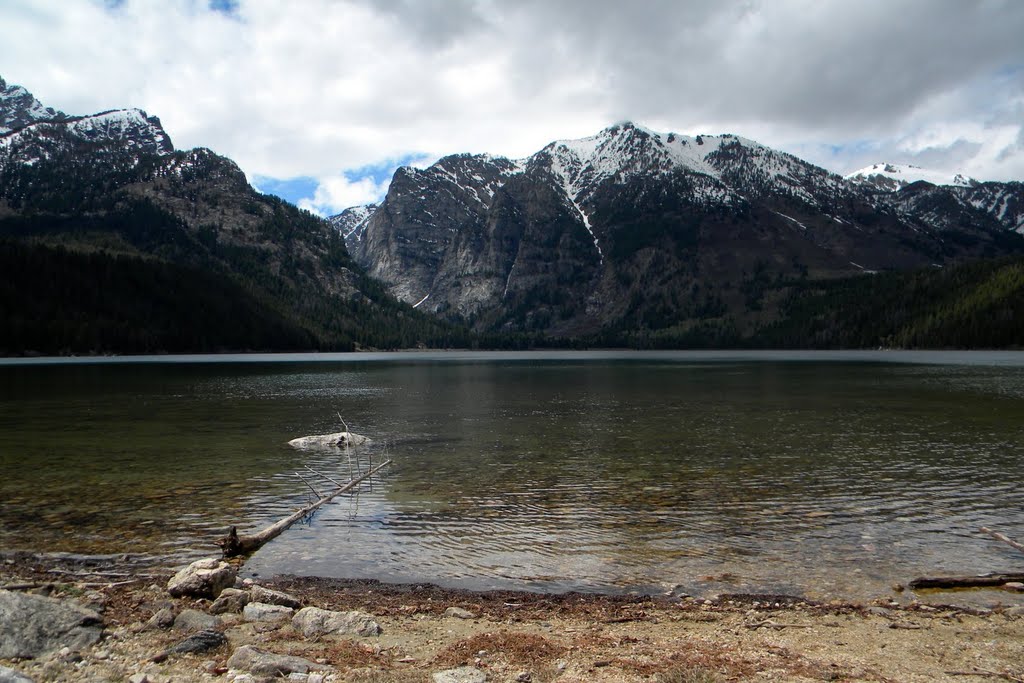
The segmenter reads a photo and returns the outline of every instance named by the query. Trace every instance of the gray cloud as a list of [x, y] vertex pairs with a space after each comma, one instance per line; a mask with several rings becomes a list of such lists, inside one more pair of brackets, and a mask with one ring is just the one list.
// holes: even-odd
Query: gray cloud
[[1024, 152], [1020, 144], [1024, 105], [1024, 3], [1014, 0], [860, 0], [846, 3], [811, 0], [690, 1], [648, 0], [628, 5], [617, 0], [315, 0], [283, 4], [270, 0], [241, 0], [234, 17], [211, 11], [195, 0], [127, 0], [113, 11], [100, 1], [16, 0], [0, 5], [0, 66], [7, 81], [25, 85], [47, 105], [77, 114], [119, 106], [140, 106], [160, 116], [178, 146], [204, 145], [235, 158], [249, 174], [277, 177], [312, 175], [337, 184], [342, 171], [414, 153], [490, 152], [518, 157], [533, 152], [552, 139], [587, 135], [617, 120], [633, 119], [656, 129], [683, 132], [734, 132], [801, 155], [841, 173], [877, 160], [907, 161], [999, 179], [1024, 177]]

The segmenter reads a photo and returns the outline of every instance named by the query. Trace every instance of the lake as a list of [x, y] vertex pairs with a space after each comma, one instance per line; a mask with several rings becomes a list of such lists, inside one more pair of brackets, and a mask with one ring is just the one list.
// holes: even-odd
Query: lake
[[[0, 362], [0, 548], [54, 551], [144, 553], [169, 566], [218, 552], [214, 542], [231, 525], [254, 531], [308, 502], [309, 490], [294, 472], [327, 489], [306, 467], [340, 480], [387, 457], [394, 463], [372, 486], [330, 504], [253, 555], [243, 570], [248, 575], [298, 574], [433, 583], [456, 587], [602, 591], [771, 592], [863, 598], [893, 595], [891, 585], [925, 574], [1021, 570], [1021, 554], [977, 531], [984, 524], [1024, 541], [1024, 354], [1013, 352], [878, 352], [588, 352], [332, 354], [4, 360]], [[340, 431], [339, 412], [353, 431], [375, 439], [371, 446], [351, 452], [294, 450], [285, 443], [296, 436]], [[1008, 603], [1022, 600], [1005, 592], [984, 591], [972, 599]]]

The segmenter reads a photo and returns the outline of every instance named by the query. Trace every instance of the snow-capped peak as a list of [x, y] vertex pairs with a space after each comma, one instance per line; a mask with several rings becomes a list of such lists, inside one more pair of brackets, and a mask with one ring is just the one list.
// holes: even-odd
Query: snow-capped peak
[[961, 174], [943, 172], [926, 169], [916, 166], [885, 163], [877, 163], [844, 176], [846, 180], [859, 184], [865, 184], [874, 185], [880, 189], [894, 191], [915, 182], [923, 181], [936, 185], [947, 185], [969, 187], [975, 185], [976, 181]]
[[0, 135], [39, 121], [52, 120], [64, 117], [64, 114], [53, 109], [45, 106], [21, 85], [9, 85], [0, 77]]
[[329, 217], [328, 221], [346, 240], [351, 239], [358, 241], [365, 230], [367, 223], [376, 211], [379, 205], [373, 203], [364, 205], [347, 208], [342, 213]]

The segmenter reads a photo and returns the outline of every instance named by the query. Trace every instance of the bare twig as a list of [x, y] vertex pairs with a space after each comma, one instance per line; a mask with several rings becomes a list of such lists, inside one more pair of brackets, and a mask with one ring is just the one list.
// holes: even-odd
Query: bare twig
[[747, 628], [755, 630], [759, 628], [771, 628], [775, 629], [794, 628], [813, 628], [815, 625], [810, 624], [780, 623], [769, 619], [758, 622], [744, 624]]

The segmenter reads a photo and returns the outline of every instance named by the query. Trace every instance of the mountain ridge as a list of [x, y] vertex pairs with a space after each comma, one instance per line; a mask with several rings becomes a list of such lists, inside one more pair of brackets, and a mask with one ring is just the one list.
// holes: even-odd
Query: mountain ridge
[[[554, 141], [527, 158], [515, 160], [483, 154], [445, 156], [426, 169], [399, 168], [383, 202], [349, 226], [345, 240], [353, 257], [397, 297], [448, 319], [466, 321], [480, 330], [533, 330], [554, 335], [594, 334], [607, 327], [707, 318], [707, 311], [723, 311], [723, 318], [741, 316], [752, 326], [766, 316], [745, 308], [754, 281], [844, 277], [864, 272], [905, 269], [1015, 253], [1021, 242], [1012, 233], [1024, 232], [1024, 187], [1019, 183], [976, 183], [957, 187], [905, 182], [893, 188], [849, 180], [786, 153], [733, 134], [688, 136], [655, 132], [627, 121], [578, 140]], [[333, 218], [340, 224], [358, 213], [352, 208]]]
[[[343, 350], [363, 346], [390, 348], [440, 340], [459, 332], [395, 302], [352, 261], [340, 236], [324, 221], [277, 198], [255, 192], [236, 163], [205, 148], [176, 151], [159, 119], [139, 109], [115, 109], [84, 116], [29, 117], [23, 110], [50, 112], [23, 88], [4, 85], [9, 97], [0, 103], [0, 125], [9, 131], [0, 136], [0, 242], [7, 243], [5, 258], [12, 262], [22, 257], [39, 263], [36, 269], [20, 270], [15, 290], [4, 291], [5, 315], [0, 323], [0, 352], [13, 353], [28, 347], [40, 352], [189, 351], [236, 349], [246, 339], [223, 313], [235, 309], [255, 348], [322, 349]], [[76, 296], [90, 277], [114, 283], [106, 298]], [[180, 277], [180, 302], [160, 291]], [[205, 282], [205, 290], [190, 285], [185, 279]], [[51, 299], [63, 295], [80, 307]], [[221, 312], [217, 315], [197, 315], [207, 308]]]

